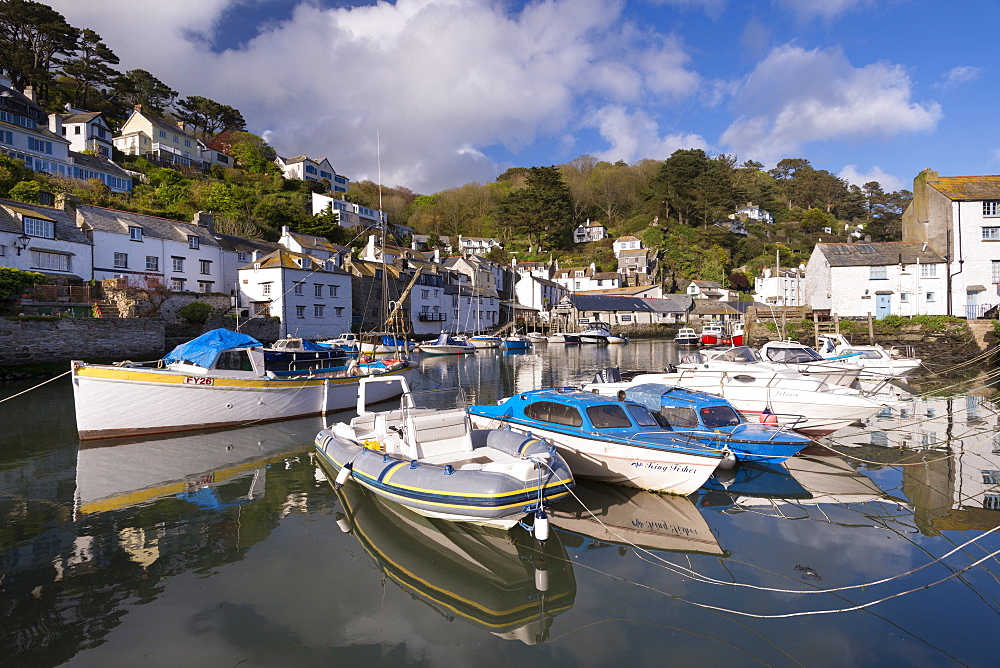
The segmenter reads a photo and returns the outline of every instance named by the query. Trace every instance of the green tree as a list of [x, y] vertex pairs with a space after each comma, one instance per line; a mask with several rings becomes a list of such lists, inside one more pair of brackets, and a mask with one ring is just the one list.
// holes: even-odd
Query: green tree
[[6, 197], [12, 188], [21, 181], [29, 180], [34, 177], [34, 172], [28, 168], [23, 161], [8, 156], [0, 152], [0, 196]]
[[26, 289], [33, 285], [45, 283], [47, 279], [43, 274], [21, 270], [13, 268], [0, 266], [0, 313], [9, 313], [13, 311], [10, 301], [12, 297], [19, 295]]
[[0, 68], [12, 81], [14, 88], [23, 89], [27, 86], [33, 86], [41, 99], [46, 97], [47, 89], [64, 57], [73, 52], [76, 46], [78, 31], [68, 23], [60, 13], [46, 5], [28, 0], [0, 0]]
[[75, 51], [67, 60], [63, 67], [63, 72], [75, 82], [75, 103], [79, 108], [90, 109], [91, 93], [98, 89], [104, 90], [110, 87], [118, 74], [111, 66], [120, 62], [118, 57], [103, 41], [99, 34], [89, 29], [85, 29], [80, 32]]
[[179, 94], [147, 71], [140, 69], [128, 70], [124, 75], [117, 76], [113, 83], [113, 96], [129, 107], [141, 105], [144, 111], [161, 116]]
[[531, 167], [528, 173], [525, 187], [511, 192], [498, 206], [498, 217], [516, 230], [535, 240], [536, 248], [566, 241], [573, 230], [572, 210], [569, 190], [556, 167]]
[[9, 191], [9, 198], [20, 202], [40, 204], [41, 202], [42, 185], [38, 181], [32, 180], [25, 180], [14, 185]]
[[193, 127], [196, 134], [206, 137], [223, 130], [243, 131], [247, 125], [239, 111], [232, 107], [202, 96], [189, 96], [178, 101], [173, 115], [178, 119]]
[[664, 217], [675, 214], [679, 223], [693, 225], [700, 223], [706, 225], [714, 219], [728, 213], [733, 206], [732, 169], [731, 159], [726, 155], [712, 160], [702, 149], [683, 149], [674, 152], [663, 164], [653, 184], [654, 189], [664, 207]]
[[257, 135], [244, 131], [228, 132], [229, 152], [240, 167], [251, 174], [280, 174], [280, 169], [275, 162], [277, 153], [267, 142]]

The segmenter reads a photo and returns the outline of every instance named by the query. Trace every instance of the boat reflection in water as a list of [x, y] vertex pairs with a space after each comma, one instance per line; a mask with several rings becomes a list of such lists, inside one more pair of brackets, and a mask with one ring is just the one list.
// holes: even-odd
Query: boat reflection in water
[[[263, 495], [267, 466], [306, 451], [310, 444], [309, 435], [294, 436], [300, 426], [310, 429], [322, 424], [320, 417], [289, 422], [282, 426], [263, 425], [232, 430], [217, 430], [193, 433], [170, 438], [146, 437], [106, 439], [99, 442], [100, 447], [89, 447], [87, 442], [82, 443], [78, 453], [75, 510], [77, 516], [119, 509], [168, 496], [175, 496], [210, 510], [249, 502]], [[218, 486], [242, 478], [246, 480], [245, 492], [232, 496], [228, 488], [224, 499], [217, 492]]]
[[[572, 607], [576, 597], [576, 584], [571, 565], [558, 536], [553, 534], [542, 547], [520, 524], [508, 530], [492, 527], [425, 517], [371, 493], [358, 485], [346, 485], [335, 492], [346, 513], [338, 522], [342, 529], [353, 534], [382, 571], [401, 588], [448, 618], [460, 618], [499, 637], [534, 644], [547, 640], [554, 617]], [[316, 468], [317, 477], [327, 478], [322, 469]]]
[[574, 488], [572, 496], [556, 505], [549, 511], [555, 531], [560, 534], [566, 546], [589, 550], [615, 545], [621, 548], [629, 546], [648, 550], [719, 556], [729, 556], [729, 552], [720, 547], [716, 538], [698, 509], [688, 497], [658, 494], [633, 488], [581, 479]]

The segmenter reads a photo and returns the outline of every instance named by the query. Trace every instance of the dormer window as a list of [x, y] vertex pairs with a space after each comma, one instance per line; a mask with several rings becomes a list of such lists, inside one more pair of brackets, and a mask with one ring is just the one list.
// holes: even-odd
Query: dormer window
[[246, 262], [249, 260], [249, 256], [247, 252], [239, 252], [238, 250], [237, 255], [237, 260], [240, 262]]
[[312, 266], [312, 262], [310, 258], [297, 258], [296, 263], [303, 269], [310, 269]]
[[129, 228], [130, 240], [139, 242], [143, 242], [143, 232], [142, 228], [138, 227], [130, 226]]
[[24, 235], [39, 237], [50, 239], [54, 239], [54, 221], [31, 217], [25, 215], [22, 218]]
[[193, 235], [189, 235], [188, 238], [189, 248], [198, 250], [200, 246], [200, 241], [199, 237]]

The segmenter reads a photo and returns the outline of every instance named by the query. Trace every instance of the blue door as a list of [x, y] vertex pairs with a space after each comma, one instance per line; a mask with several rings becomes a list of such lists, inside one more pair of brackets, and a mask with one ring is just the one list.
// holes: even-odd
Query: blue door
[[890, 314], [891, 310], [891, 294], [876, 294], [876, 319], [882, 319]]
[[979, 317], [978, 308], [978, 292], [967, 291], [966, 316], [967, 319], [976, 319]]

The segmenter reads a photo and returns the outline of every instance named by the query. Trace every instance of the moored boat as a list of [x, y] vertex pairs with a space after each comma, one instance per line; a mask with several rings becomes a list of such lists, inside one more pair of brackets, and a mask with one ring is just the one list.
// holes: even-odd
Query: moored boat
[[[425, 515], [456, 521], [467, 521], [511, 527], [528, 513], [541, 513], [547, 504], [568, 494], [573, 484], [573, 474], [553, 447], [538, 438], [506, 429], [472, 429], [461, 388], [411, 392], [404, 378], [364, 380], [358, 392], [358, 415], [348, 423], [336, 423], [319, 432], [315, 439], [316, 454], [342, 485], [348, 477], [375, 493]], [[367, 411], [369, 392], [385, 393], [381, 385], [395, 385], [402, 397], [400, 409], [376, 412]]]
[[694, 329], [690, 327], [681, 327], [675, 336], [674, 341], [675, 345], [682, 347], [695, 347], [699, 345], [700, 341], [700, 337]]
[[558, 332], [547, 337], [547, 342], [550, 343], [572, 345], [577, 345], [581, 343], [579, 335], [575, 333], [562, 332]]
[[477, 348], [484, 349], [493, 349], [498, 348], [502, 345], [502, 340], [499, 336], [485, 335], [477, 335], [464, 339]]
[[817, 348], [820, 355], [829, 360], [847, 360], [862, 367], [861, 377], [879, 378], [884, 377], [901, 377], [918, 369], [922, 363], [920, 359], [899, 354], [895, 349], [887, 350], [880, 345], [854, 345], [848, 342], [842, 334], [818, 334]]
[[[358, 384], [361, 377], [369, 375], [389, 375], [405, 373], [411, 366], [405, 361], [390, 360], [374, 363], [351, 362], [344, 366], [301, 371], [284, 369], [275, 370], [267, 368], [263, 346], [256, 339], [230, 330], [216, 329], [177, 347], [154, 366], [145, 366], [126, 361], [115, 364], [93, 364], [77, 361], [71, 362], [76, 422], [81, 440], [127, 435], [161, 433], [216, 427], [224, 427], [302, 417], [351, 408], [356, 404]], [[387, 400], [393, 395], [387, 394], [374, 400]]]
[[418, 346], [418, 351], [431, 355], [445, 355], [474, 353], [477, 348], [474, 344], [466, 340], [458, 340], [443, 332], [434, 341], [423, 343]]
[[703, 326], [700, 337], [700, 344], [708, 346], [712, 346], [720, 344], [722, 340], [726, 338], [724, 326], [720, 323], [713, 322]]
[[416, 348], [416, 344], [393, 334], [373, 332], [362, 335], [359, 345], [359, 349], [362, 354], [376, 355], [404, 353], [412, 352]]
[[475, 425], [483, 428], [505, 426], [546, 439], [557, 447], [576, 475], [659, 492], [686, 495], [698, 489], [729, 454], [722, 449], [704, 445], [697, 441], [663, 430], [648, 409], [635, 402], [623, 402], [570, 388], [534, 390], [519, 393], [492, 406], [469, 406], [469, 412]]
[[503, 338], [502, 347], [505, 350], [528, 350], [533, 346], [530, 338], [524, 335], [517, 334], [513, 334]]
[[579, 332], [579, 338], [581, 343], [591, 343], [604, 344], [608, 343], [608, 337], [610, 334], [610, 326], [605, 323], [599, 322], [595, 322], [585, 329]]
[[787, 368], [807, 376], [815, 377], [831, 384], [850, 386], [861, 376], [862, 368], [851, 359], [825, 359], [813, 349], [796, 341], [768, 341], [759, 349], [762, 361], [778, 368]]

